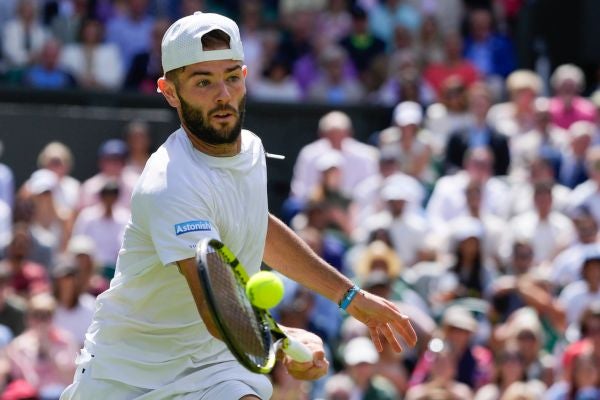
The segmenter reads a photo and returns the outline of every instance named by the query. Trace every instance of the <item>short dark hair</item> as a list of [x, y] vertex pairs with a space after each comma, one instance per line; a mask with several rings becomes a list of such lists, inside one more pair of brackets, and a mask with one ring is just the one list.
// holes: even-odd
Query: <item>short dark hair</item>
[[[215, 29], [208, 32], [202, 36], [201, 40], [202, 46], [204, 50], [213, 50], [218, 49], [224, 47], [230, 48], [230, 37], [227, 33], [219, 29]], [[185, 70], [185, 66], [183, 66], [170, 71], [165, 73], [165, 77], [169, 80], [173, 82], [177, 85], [178, 83], [178, 78], [179, 74]]]

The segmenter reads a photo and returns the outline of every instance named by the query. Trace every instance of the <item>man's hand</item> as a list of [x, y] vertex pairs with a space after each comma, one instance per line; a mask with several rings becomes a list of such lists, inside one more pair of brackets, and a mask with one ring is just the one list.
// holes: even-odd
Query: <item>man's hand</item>
[[395, 304], [388, 300], [365, 291], [361, 290], [346, 309], [352, 316], [366, 325], [375, 346], [380, 353], [383, 349], [380, 337], [380, 332], [390, 344], [394, 350], [398, 352], [402, 351], [402, 347], [395, 334], [399, 334], [406, 343], [411, 347], [415, 345], [417, 341], [417, 336], [408, 317], [400, 312], [398, 308]]
[[322, 340], [317, 335], [302, 329], [286, 327], [282, 327], [289, 336], [299, 341], [308, 347], [313, 352], [313, 360], [308, 362], [300, 362], [294, 361], [281, 350], [278, 353], [278, 359], [281, 360], [290, 375], [296, 379], [303, 380], [315, 380], [325, 375], [328, 371], [329, 363], [326, 359]]

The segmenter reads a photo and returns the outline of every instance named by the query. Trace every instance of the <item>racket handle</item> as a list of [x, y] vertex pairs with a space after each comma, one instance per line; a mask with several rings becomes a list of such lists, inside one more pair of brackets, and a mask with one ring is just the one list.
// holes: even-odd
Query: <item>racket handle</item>
[[312, 361], [313, 357], [312, 353], [307, 346], [300, 342], [292, 338], [287, 337], [281, 340], [280, 345], [282, 350], [295, 361], [300, 362], [307, 362]]

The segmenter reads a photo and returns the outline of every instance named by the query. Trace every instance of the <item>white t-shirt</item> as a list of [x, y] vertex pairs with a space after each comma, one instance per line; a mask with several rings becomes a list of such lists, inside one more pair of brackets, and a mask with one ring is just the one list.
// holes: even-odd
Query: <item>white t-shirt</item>
[[151, 156], [134, 190], [132, 201], [132, 214], [118, 258], [116, 272], [109, 289], [98, 297], [94, 320], [87, 333], [85, 347], [94, 357], [92, 376], [101, 379], [112, 379], [134, 386], [153, 389], [173, 381], [188, 368], [234, 359], [224, 344], [210, 335], [200, 317], [184, 276], [179, 271], [174, 262], [195, 257], [195, 246], [200, 239], [208, 237], [220, 239], [235, 253], [251, 275], [258, 271], [263, 255], [268, 219], [265, 154], [260, 139], [251, 132], [242, 130], [242, 151], [234, 157], [211, 157], [194, 149], [185, 132], [180, 128]]

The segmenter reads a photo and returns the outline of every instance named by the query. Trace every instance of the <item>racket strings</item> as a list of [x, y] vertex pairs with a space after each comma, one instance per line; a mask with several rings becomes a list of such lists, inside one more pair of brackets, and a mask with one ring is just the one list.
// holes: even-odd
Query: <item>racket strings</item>
[[215, 305], [224, 327], [230, 334], [230, 340], [234, 342], [239, 351], [244, 352], [256, 365], [264, 365], [268, 362], [270, 355], [270, 339], [267, 335], [267, 330], [255, 316], [255, 312], [246, 295], [244, 284], [238, 280], [232, 268], [218, 251], [207, 253], [207, 262], [210, 284], [217, 301]]

